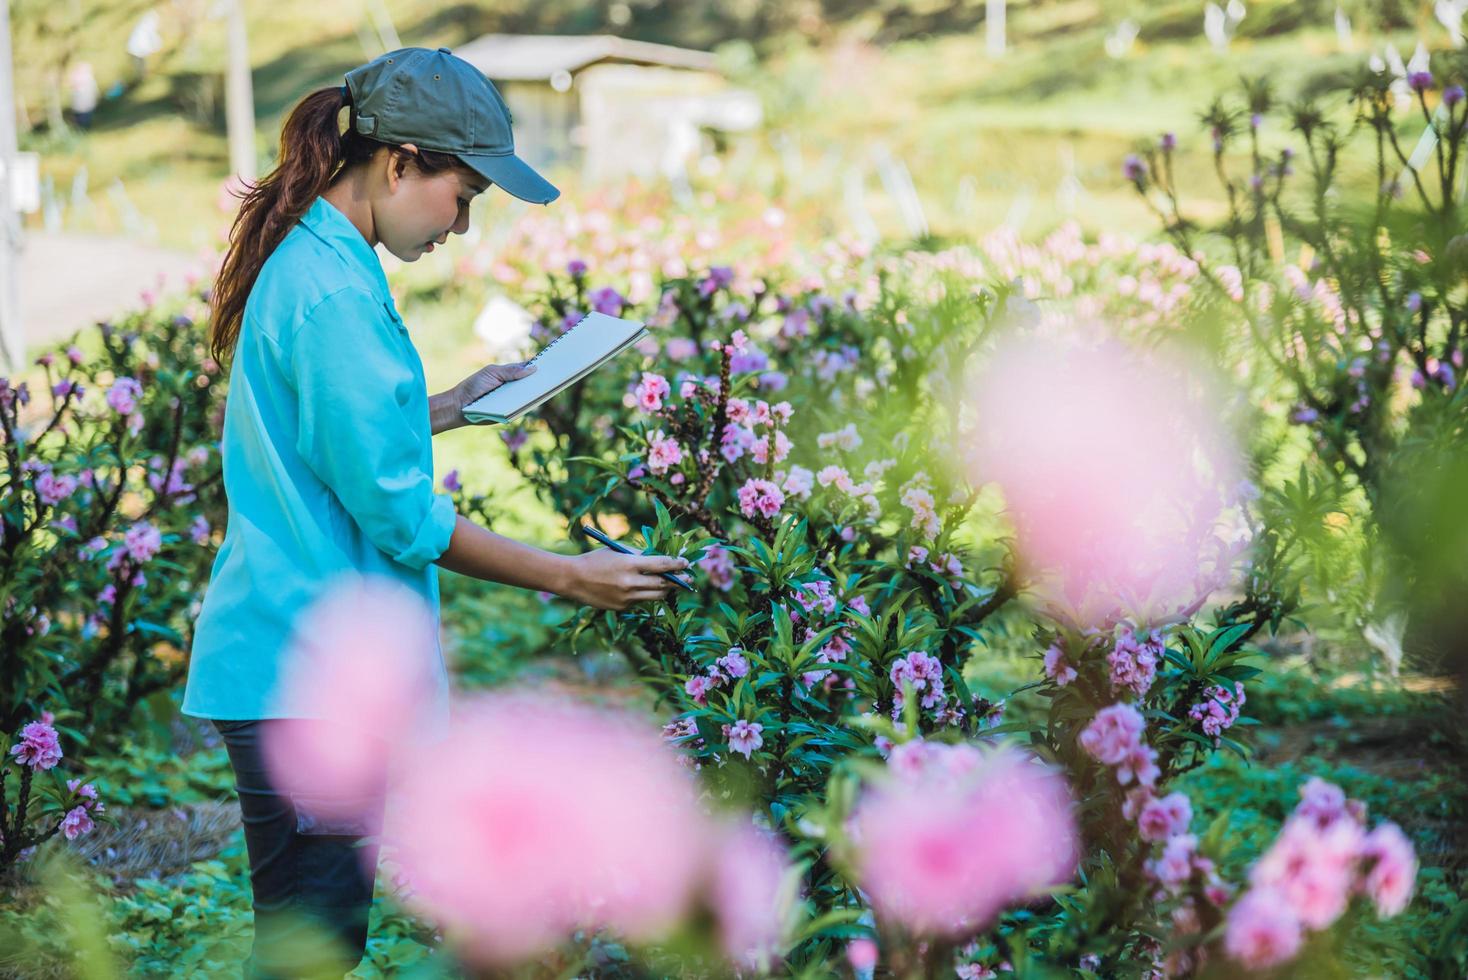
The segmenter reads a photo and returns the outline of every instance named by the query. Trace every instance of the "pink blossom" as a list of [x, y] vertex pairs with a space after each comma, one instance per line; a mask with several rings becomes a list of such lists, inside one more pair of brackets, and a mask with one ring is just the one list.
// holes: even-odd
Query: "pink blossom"
[[420, 760], [426, 745], [441, 734], [446, 713], [447, 681], [432, 613], [414, 593], [385, 579], [365, 579], [329, 592], [302, 615], [284, 665], [277, 709], [286, 720], [266, 727], [263, 751], [271, 776], [282, 789], [310, 802], [303, 808], [320, 817], [375, 816], [389, 775]]
[[109, 388], [106, 397], [107, 404], [120, 415], [130, 415], [134, 413], [142, 396], [142, 385], [132, 377], [118, 377]]
[[1348, 903], [1364, 838], [1361, 826], [1351, 819], [1338, 819], [1323, 828], [1307, 818], [1297, 816], [1288, 820], [1270, 848], [1250, 871], [1251, 885], [1274, 891], [1288, 901], [1304, 925], [1312, 929], [1323, 929], [1341, 916]]
[[1267, 969], [1288, 961], [1298, 953], [1303, 941], [1301, 924], [1288, 900], [1272, 890], [1256, 888], [1247, 893], [1230, 911], [1227, 924], [1224, 945], [1228, 955], [1250, 969], [1258, 970]]
[[1058, 686], [1063, 687], [1075, 680], [1077, 676], [1077, 672], [1065, 659], [1063, 650], [1056, 644], [1052, 644], [1044, 653], [1044, 669], [1046, 676], [1054, 681]]
[[660, 410], [663, 406], [663, 399], [670, 394], [670, 385], [663, 376], [654, 373], [644, 372], [641, 381], [637, 386], [634, 393], [638, 407], [645, 412], [650, 413]]
[[1412, 896], [1418, 863], [1413, 846], [1396, 824], [1388, 821], [1380, 824], [1366, 836], [1362, 849], [1363, 856], [1371, 863], [1364, 882], [1364, 891], [1374, 904], [1382, 917], [1392, 917], [1404, 911]]
[[1116, 772], [1118, 783], [1125, 786], [1135, 780], [1139, 786], [1152, 787], [1160, 774], [1156, 761], [1157, 755], [1155, 750], [1149, 746], [1139, 743], [1133, 747], [1126, 757], [1117, 767]]
[[580, 929], [610, 929], [636, 943], [661, 937], [684, 915], [704, 869], [710, 829], [696, 805], [694, 787], [674, 755], [647, 724], [631, 717], [526, 693], [483, 695], [457, 708], [447, 740], [405, 772], [386, 835], [412, 890], [412, 902], [451, 936], [463, 938], [465, 955], [478, 962], [507, 965], [537, 955]]
[[197, 545], [201, 546], [208, 543], [211, 531], [210, 525], [206, 517], [198, 514], [190, 526], [190, 539]]
[[620, 316], [627, 303], [626, 298], [615, 289], [611, 287], [601, 287], [590, 292], [587, 297], [588, 301], [594, 310], [609, 316]]
[[18, 763], [29, 766], [36, 771], [48, 770], [56, 766], [62, 757], [58, 734], [46, 713], [41, 720], [29, 723], [22, 728], [19, 741], [10, 747], [10, 754], [15, 756]]
[[654, 474], [661, 474], [682, 462], [683, 452], [677, 440], [666, 436], [662, 430], [658, 430], [649, 437], [649, 449], [647, 459], [647, 469]]
[[129, 557], [137, 564], [143, 564], [150, 560], [161, 547], [161, 532], [148, 521], [140, 521], [132, 525], [124, 535], [124, 547]]
[[853, 484], [845, 468], [833, 465], [828, 465], [816, 473], [815, 478], [822, 488], [835, 484], [841, 489], [848, 489]]
[[1189, 710], [1189, 716], [1191, 720], [1199, 722], [1204, 734], [1214, 738], [1216, 743], [1222, 732], [1232, 726], [1238, 719], [1241, 706], [1246, 700], [1242, 684], [1236, 682], [1233, 693], [1223, 686], [1208, 687], [1204, 692], [1205, 700], [1195, 704]]
[[738, 489], [738, 498], [741, 511], [746, 517], [753, 517], [757, 514], [767, 519], [771, 519], [779, 513], [784, 501], [784, 494], [772, 481], [750, 478]]
[[1107, 765], [1119, 765], [1126, 761], [1138, 745], [1145, 726], [1145, 720], [1137, 709], [1126, 703], [1117, 703], [1101, 710], [1079, 736], [1079, 741], [1083, 749], [1096, 760]]
[[[1154, 619], [1188, 607], [1199, 599], [1199, 575], [1217, 519], [1240, 480], [1238, 453], [1198, 377], [1160, 353], [1132, 352], [1113, 340], [1096, 341], [1096, 331], [1077, 329], [1069, 337], [1047, 338], [1019, 331], [1001, 342], [972, 385], [974, 415], [986, 421], [973, 436], [971, 482], [999, 484], [1016, 531], [1016, 550], [1035, 591], [1079, 624], [1100, 624], [1127, 613]], [[1185, 382], [1160, 384], [1162, 378], [1183, 377]]]
[[904, 684], [920, 696], [920, 703], [923, 708], [930, 709], [942, 702], [946, 696], [943, 684], [941, 661], [921, 650], [916, 650], [894, 662], [889, 672], [889, 677], [896, 690], [894, 697], [894, 716], [899, 714], [905, 703]]
[[67, 840], [74, 840], [78, 837], [90, 832], [94, 829], [94, 823], [85, 805], [77, 805], [67, 812], [61, 823], [61, 831]]
[[707, 693], [716, 686], [716, 682], [708, 676], [700, 675], [691, 675], [684, 684], [684, 691], [700, 706], [706, 705]]
[[711, 583], [722, 591], [728, 592], [732, 589], [736, 578], [733, 557], [727, 550], [718, 545], [710, 545], [701, 559], [696, 563], [708, 576]]
[[55, 506], [70, 497], [75, 491], [78, 485], [76, 477], [71, 475], [57, 475], [47, 468], [35, 479], [35, 490], [42, 504], [50, 506]]
[[1177, 891], [1192, 877], [1193, 864], [1197, 843], [1196, 836], [1189, 834], [1179, 834], [1167, 838], [1161, 856], [1147, 862], [1147, 869], [1158, 881], [1171, 890]]
[[788, 495], [802, 500], [810, 498], [812, 492], [814, 475], [811, 470], [794, 464], [781, 481], [782, 490]]
[[797, 897], [786, 851], [775, 835], [758, 829], [746, 821], [723, 830], [718, 842], [713, 871], [712, 902], [719, 925], [720, 941], [726, 955], [743, 969], [760, 972], [770, 971], [783, 952], [788, 938], [787, 925]]
[[855, 424], [851, 423], [837, 431], [817, 434], [817, 447], [824, 449], [833, 447], [843, 451], [850, 452], [862, 446], [862, 438], [857, 432]]
[[740, 719], [732, 725], [725, 725], [723, 731], [731, 750], [749, 758], [752, 752], [762, 746], [763, 742], [762, 734], [763, 726], [759, 723], [752, 723], [746, 720]]
[[731, 647], [727, 653], [716, 660], [717, 667], [731, 678], [737, 679], [746, 676], [749, 670], [749, 664], [741, 649], [737, 647]]
[[852, 818], [854, 836], [860, 843], [858, 874], [862, 888], [870, 895], [880, 917], [920, 934], [966, 937], [992, 920], [1006, 906], [1068, 879], [1076, 866], [1077, 844], [1067, 791], [1060, 777], [1014, 750], [998, 750], [981, 756], [978, 766], [956, 774], [943, 766], [924, 770], [920, 792], [906, 781], [876, 784], [863, 795]]
[[922, 531], [927, 538], [935, 538], [941, 530], [941, 522], [937, 514], [935, 501], [930, 491], [920, 486], [911, 486], [903, 490], [900, 497], [900, 503], [912, 511], [911, 528]]
[[1311, 777], [1299, 790], [1301, 800], [1294, 812], [1295, 816], [1310, 820], [1320, 827], [1326, 827], [1338, 819], [1348, 816], [1348, 803], [1345, 793], [1341, 788], [1318, 777]]
[[726, 414], [730, 422], [743, 425], [748, 421], [751, 410], [749, 403], [746, 399], [731, 397], [726, 404]]
[[721, 455], [729, 462], [733, 462], [739, 459], [753, 446], [755, 439], [753, 432], [745, 427], [731, 422], [726, 425], [721, 435]]
[[1192, 817], [1191, 804], [1183, 792], [1174, 792], [1165, 797], [1151, 800], [1142, 807], [1137, 819], [1139, 835], [1144, 841], [1152, 842], [1165, 840], [1173, 836], [1186, 833]]
[[1107, 659], [1110, 667], [1110, 681], [1114, 694], [1129, 690], [1139, 697], [1144, 696], [1151, 687], [1155, 679], [1157, 666], [1162, 660], [1165, 646], [1158, 631], [1153, 630], [1141, 637], [1135, 630], [1123, 629]]
[[868, 938], [859, 938], [851, 941], [846, 948], [846, 956], [854, 971], [860, 974], [873, 972], [878, 962], [879, 952], [877, 945], [874, 941]]

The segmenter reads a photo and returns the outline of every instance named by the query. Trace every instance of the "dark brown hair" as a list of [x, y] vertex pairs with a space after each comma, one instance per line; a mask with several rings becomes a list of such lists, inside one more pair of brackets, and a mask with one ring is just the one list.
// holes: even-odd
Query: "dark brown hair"
[[[346, 87], [331, 87], [308, 94], [291, 112], [282, 129], [278, 162], [268, 174], [246, 189], [230, 234], [230, 244], [211, 291], [210, 302], [212, 309], [210, 348], [213, 358], [223, 364], [233, 352], [240, 332], [246, 301], [265, 261], [314, 202], [345, 169], [368, 162], [379, 149], [396, 147], [359, 134], [350, 123], [344, 135], [340, 123], [340, 111], [351, 104]], [[455, 156], [444, 153], [420, 150], [410, 160], [419, 172], [432, 175], [452, 168], [472, 172]]]

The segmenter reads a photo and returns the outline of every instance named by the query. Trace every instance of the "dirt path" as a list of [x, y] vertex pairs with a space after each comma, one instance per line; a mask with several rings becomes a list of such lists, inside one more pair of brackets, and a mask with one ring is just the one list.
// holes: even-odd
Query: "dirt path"
[[71, 233], [28, 232], [20, 264], [20, 308], [26, 346], [29, 351], [56, 342], [95, 322], [115, 316], [141, 305], [140, 295], [144, 289], [157, 289], [161, 282], [167, 291], [183, 287], [189, 272], [203, 272], [203, 263], [193, 255], [121, 238]]

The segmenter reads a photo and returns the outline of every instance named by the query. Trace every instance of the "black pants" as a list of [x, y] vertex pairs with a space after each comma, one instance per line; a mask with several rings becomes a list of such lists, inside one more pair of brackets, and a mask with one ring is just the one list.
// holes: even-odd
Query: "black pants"
[[304, 977], [340, 977], [358, 964], [365, 949], [377, 859], [377, 844], [363, 841], [364, 826], [325, 825], [297, 808], [290, 796], [276, 791], [267, 774], [261, 751], [261, 735], [268, 726], [304, 723], [292, 721], [214, 721], [227, 748], [236, 781], [249, 860], [255, 917], [255, 944], [244, 974], [252, 980]]

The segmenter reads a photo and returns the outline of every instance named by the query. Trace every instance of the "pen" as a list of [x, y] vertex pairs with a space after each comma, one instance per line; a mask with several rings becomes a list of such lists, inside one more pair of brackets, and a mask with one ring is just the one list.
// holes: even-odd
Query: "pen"
[[[581, 528], [582, 532], [608, 547], [620, 553], [630, 555], [638, 553], [611, 539], [593, 527], [583, 524]], [[694, 586], [669, 572], [660, 572], [659, 576], [691, 592], [696, 592]]]

